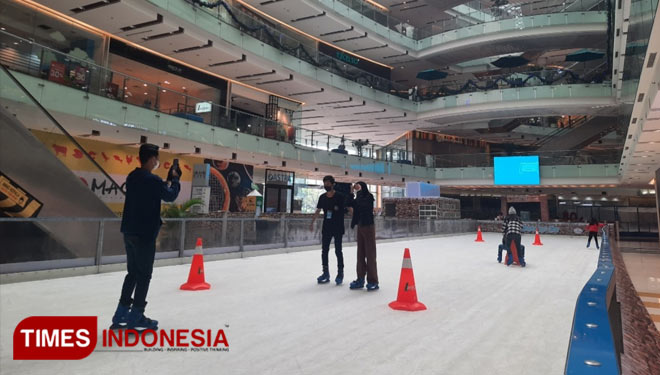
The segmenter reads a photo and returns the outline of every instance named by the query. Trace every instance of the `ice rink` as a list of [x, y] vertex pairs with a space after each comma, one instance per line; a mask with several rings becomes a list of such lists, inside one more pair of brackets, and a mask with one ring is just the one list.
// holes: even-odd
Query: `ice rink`
[[[355, 278], [355, 246], [345, 246], [346, 275], [344, 285], [317, 285], [316, 278], [321, 271], [319, 250], [209, 262], [205, 264], [206, 281], [213, 285], [209, 291], [185, 292], [178, 289], [187, 277], [190, 265], [159, 267], [154, 270], [146, 316], [159, 320], [161, 329], [196, 328], [224, 329], [229, 343], [229, 352], [100, 352], [100, 341], [93, 355], [79, 361], [12, 361], [12, 333], [19, 321], [32, 315], [94, 315], [99, 317], [99, 331], [108, 327], [117, 302], [124, 273], [120, 272], [4, 285], [0, 286], [1, 373], [6, 374], [284, 374], [559, 374], [563, 372], [575, 304], [578, 293], [596, 268], [598, 252], [595, 248], [586, 249], [586, 237], [542, 236], [543, 246], [532, 246], [533, 235], [525, 235], [527, 268], [496, 263], [496, 250], [501, 238], [500, 234], [484, 233], [485, 243], [474, 243], [474, 234], [385, 243], [378, 244], [378, 269], [381, 289], [374, 292], [348, 290], [348, 283]], [[387, 304], [396, 298], [404, 247], [410, 248], [419, 299], [429, 310], [418, 312], [392, 311]], [[336, 260], [332, 247], [330, 254], [331, 277], [334, 281]]]

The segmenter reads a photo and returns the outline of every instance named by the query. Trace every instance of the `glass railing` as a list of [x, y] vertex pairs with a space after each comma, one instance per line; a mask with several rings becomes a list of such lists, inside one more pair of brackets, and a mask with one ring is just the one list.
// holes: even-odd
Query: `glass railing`
[[266, 23], [257, 15], [246, 11], [241, 8], [232, 6], [226, 2], [222, 1], [212, 8], [205, 6], [201, 6], [199, 1], [185, 0], [199, 10], [214, 17], [220, 21], [288, 54], [305, 61], [315, 66], [368, 87], [402, 97], [408, 98], [407, 87], [380, 76], [373, 74], [318, 51], [317, 41], [304, 35], [295, 32], [277, 23]]
[[[622, 148], [612, 148], [605, 150], [564, 150], [541, 152], [530, 151], [505, 153], [501, 152], [462, 154], [435, 155], [434, 160], [434, 164], [436, 168], [455, 168], [478, 167], [493, 167], [493, 158], [503, 156], [517, 156], [538, 155], [540, 166], [573, 165], [610, 164], [618, 164], [621, 156]], [[417, 160], [416, 154], [414, 159]]]
[[[113, 191], [119, 195], [124, 195], [121, 185], [116, 182], [113, 177], [106, 172], [76, 139], [67, 130], [65, 124], [61, 124], [51, 113], [42, 106], [38, 98], [34, 97], [11, 73], [5, 66], [0, 66], [0, 106], [8, 111], [24, 124], [39, 124], [39, 130], [63, 136], [73, 144], [76, 148], [69, 150], [65, 147], [54, 144], [45, 145], [47, 149], [56, 156], [65, 155], [69, 152], [76, 158], [77, 166], [82, 170], [88, 171], [93, 175], [97, 175], [109, 191]], [[93, 183], [82, 178], [84, 184]]]
[[497, 6], [493, 6], [482, 1], [473, 0], [446, 10], [437, 20], [423, 27], [415, 28], [405, 21], [397, 18], [377, 8], [363, 0], [333, 0], [343, 4], [371, 20], [377, 23], [412, 39], [419, 40], [448, 31], [490, 22], [508, 19], [514, 19], [522, 17], [556, 13], [607, 10], [606, 0], [537, 1], [525, 3], [509, 3]]
[[[300, 147], [362, 157], [375, 160], [433, 168], [465, 167], [472, 166], [492, 166], [492, 154], [475, 154], [436, 156], [408, 151], [402, 146], [382, 146], [369, 143], [365, 140], [349, 139], [299, 127], [292, 126], [213, 103], [204, 98], [199, 98], [96, 65], [86, 60], [81, 60], [8, 33], [0, 31], [0, 60], [2, 64], [15, 71], [128, 104], [202, 123], [260, 137], [273, 139], [294, 144]], [[543, 160], [541, 164], [587, 164], [591, 161], [599, 163], [608, 163], [614, 156], [589, 158], [587, 152], [570, 158], [566, 155], [574, 155], [577, 151], [557, 152], [561, 158], [554, 159], [550, 157]], [[207, 113], [195, 113], [195, 105], [201, 102], [211, 103], [211, 111]], [[130, 121], [119, 125], [130, 126], [137, 126]], [[619, 154], [621, 150], [610, 150]]]
[[[316, 131], [292, 126], [235, 109], [212, 103], [209, 98], [199, 98], [97, 65], [87, 60], [82, 60], [0, 30], [0, 62], [9, 69], [89, 93], [155, 111], [206, 124], [260, 137], [278, 140], [314, 149], [333, 151], [338, 153], [396, 162], [405, 159], [404, 154], [397, 148], [366, 144], [360, 140], [346, 140], [339, 137]], [[211, 104], [211, 111], [204, 113], [196, 113], [195, 105], [202, 102]], [[129, 126], [138, 126], [129, 122], [120, 125]]]
[[[0, 218], [0, 231], [3, 235], [3, 250], [0, 256], [0, 273], [4, 274], [53, 269], [88, 266], [97, 266], [100, 271], [101, 266], [126, 262], [123, 236], [120, 230], [121, 218], [36, 218], [30, 219]], [[199, 218], [165, 219], [156, 241], [156, 259], [167, 259], [189, 257], [195, 254], [196, 240], [202, 237], [205, 255], [234, 253], [238, 256], [249, 256], [249, 252], [259, 250], [272, 250], [320, 244], [321, 230], [319, 223], [310, 231], [311, 215], [307, 218], [295, 218], [275, 216], [268, 216], [257, 218]], [[474, 232], [476, 228], [474, 220], [424, 220], [376, 217], [375, 224], [376, 239], [394, 239], [450, 233]], [[77, 241], [66, 244], [52, 240], [52, 237], [73, 235], [67, 228], [83, 226], [86, 230], [75, 232]], [[355, 230], [347, 230], [344, 238], [346, 242], [356, 242]], [[53, 228], [57, 233], [45, 232], [40, 228]], [[346, 220], [345, 227], [350, 227], [350, 220]]]
[[486, 91], [513, 88], [586, 83], [591, 84], [611, 83], [611, 73], [604, 63], [600, 68], [582, 75], [577, 74], [569, 70], [555, 69], [547, 69], [530, 71], [514, 72], [490, 75], [483, 75], [467, 80], [444, 80], [441, 84], [424, 87], [417, 90], [413, 95], [414, 99], [419, 101], [430, 100], [441, 97], [449, 96], [478, 91]]

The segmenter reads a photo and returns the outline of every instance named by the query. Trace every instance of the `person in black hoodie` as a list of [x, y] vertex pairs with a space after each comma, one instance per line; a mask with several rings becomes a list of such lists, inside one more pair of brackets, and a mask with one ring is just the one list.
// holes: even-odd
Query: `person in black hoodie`
[[367, 185], [361, 181], [352, 186], [355, 192], [355, 199], [351, 201], [351, 209], [352, 213], [351, 228], [354, 228], [357, 224], [357, 279], [350, 284], [350, 289], [360, 289], [364, 287], [365, 275], [367, 279], [367, 290], [371, 291], [379, 289], [378, 281], [376, 255], [376, 246], [374, 216], [373, 212], [374, 208], [374, 197], [369, 191]]
[[181, 171], [176, 162], [170, 170], [166, 182], [150, 171], [158, 168], [158, 146], [151, 144], [142, 144], [139, 150], [140, 167], [131, 172], [126, 179], [126, 194], [121, 225], [127, 256], [127, 274], [124, 280], [118, 307], [113, 317], [111, 329], [125, 328], [146, 329], [157, 329], [158, 322], [144, 316], [147, 295], [152, 274], [156, 247], [156, 239], [162, 223], [160, 218], [161, 200], [172, 203], [177, 197], [180, 190], [179, 178]]

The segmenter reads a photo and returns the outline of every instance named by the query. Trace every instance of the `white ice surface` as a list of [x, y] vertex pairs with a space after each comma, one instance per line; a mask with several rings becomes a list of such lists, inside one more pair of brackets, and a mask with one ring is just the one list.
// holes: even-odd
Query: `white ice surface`
[[[147, 315], [160, 321], [160, 328], [224, 328], [229, 342], [229, 352], [185, 353], [161, 352], [97, 352], [80, 361], [12, 361], [12, 333], [19, 321], [31, 315], [98, 315], [100, 331], [108, 326], [115, 308], [124, 274], [120, 272], [4, 285], [0, 285], [0, 373], [5, 374], [319, 374], [559, 374], [563, 371], [576, 297], [586, 281], [595, 270], [598, 251], [585, 248], [586, 239], [582, 237], [543, 236], [544, 247], [531, 246], [534, 237], [525, 235], [527, 268], [507, 267], [496, 262], [496, 249], [501, 237], [497, 234], [485, 233], [486, 243], [474, 243], [474, 234], [378, 244], [378, 268], [381, 290], [374, 292], [348, 290], [348, 282], [355, 278], [355, 247], [345, 247], [346, 278], [343, 286], [315, 284], [320, 270], [320, 250], [205, 263], [206, 279], [213, 286], [209, 291], [185, 292], [178, 289], [187, 277], [189, 265], [155, 268], [148, 300]], [[396, 296], [404, 247], [410, 247], [419, 298], [429, 309], [421, 312], [394, 311], [387, 306]], [[330, 261], [333, 280], [336, 259], [331, 248]]]

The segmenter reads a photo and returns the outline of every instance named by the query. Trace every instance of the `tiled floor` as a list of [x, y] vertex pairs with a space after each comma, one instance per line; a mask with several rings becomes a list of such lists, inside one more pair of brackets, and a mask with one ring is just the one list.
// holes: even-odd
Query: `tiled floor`
[[[626, 252], [622, 254], [630, 277], [639, 295], [655, 323], [656, 327], [660, 332], [660, 254], [636, 253], [630, 252]], [[649, 250], [648, 242], [644, 249]], [[654, 243], [656, 247], [658, 243]]]

